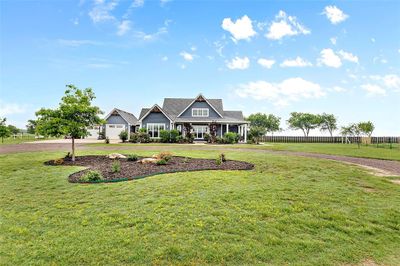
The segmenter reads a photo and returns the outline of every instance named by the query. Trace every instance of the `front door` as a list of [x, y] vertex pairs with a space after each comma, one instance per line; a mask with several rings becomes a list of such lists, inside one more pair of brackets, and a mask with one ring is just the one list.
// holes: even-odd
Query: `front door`
[[194, 138], [198, 140], [203, 139], [204, 139], [205, 132], [206, 134], [207, 132], [207, 126], [199, 125], [194, 125], [193, 128]]

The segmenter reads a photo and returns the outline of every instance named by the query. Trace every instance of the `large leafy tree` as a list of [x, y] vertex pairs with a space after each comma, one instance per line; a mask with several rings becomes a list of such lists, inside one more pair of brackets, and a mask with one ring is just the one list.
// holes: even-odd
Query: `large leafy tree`
[[273, 115], [274, 114], [270, 114], [254, 113], [256, 114], [252, 114], [246, 119], [251, 122], [250, 123], [250, 127], [257, 127], [264, 128], [266, 132], [263, 134], [270, 132], [272, 133], [280, 130], [280, 122], [281, 118]]
[[309, 134], [310, 130], [314, 129], [320, 126], [321, 120], [319, 115], [312, 114], [310, 113], [292, 112], [290, 117], [287, 121], [288, 125], [289, 123], [289, 128], [296, 130], [302, 130], [305, 137], [306, 135], [306, 138]]
[[11, 134], [15, 135], [20, 133], [22, 131], [16, 127], [17, 126], [11, 125], [6, 126], [9, 128]]
[[0, 118], [0, 136], [2, 140], [2, 144], [4, 142], [4, 138], [9, 137], [11, 133], [9, 128], [6, 125], [6, 118]]
[[36, 126], [37, 128], [37, 132], [45, 136], [53, 136], [57, 137], [62, 136], [67, 136], [71, 138], [72, 142], [72, 160], [75, 161], [75, 140], [86, 136], [89, 134], [87, 130], [89, 126], [97, 125], [103, 123], [103, 120], [98, 115], [104, 113], [96, 106], [92, 106], [92, 102], [95, 98], [95, 95], [90, 87], [83, 90], [79, 89], [73, 85], [66, 85], [67, 89], [65, 92], [65, 96], [62, 98], [58, 108], [54, 109], [49, 109], [43, 108], [36, 113], [37, 117], [38, 117]]
[[361, 122], [357, 124], [358, 127], [361, 133], [369, 137], [371, 137], [372, 134], [375, 128], [374, 124], [370, 121], [366, 121], [368, 122]]
[[337, 129], [337, 121], [336, 117], [332, 114], [328, 114], [324, 113], [319, 116], [320, 120], [320, 127], [321, 131], [327, 131], [329, 132], [331, 137], [333, 136], [333, 131]]

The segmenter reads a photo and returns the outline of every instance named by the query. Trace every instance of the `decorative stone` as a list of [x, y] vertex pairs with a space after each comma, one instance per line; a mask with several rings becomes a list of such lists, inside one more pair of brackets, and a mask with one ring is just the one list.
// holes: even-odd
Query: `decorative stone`
[[109, 153], [108, 158], [113, 159], [123, 159], [127, 157], [123, 155], [118, 153], [111, 153], [113, 154], [110, 154]]
[[150, 163], [155, 163], [159, 160], [156, 158], [145, 158], [139, 161], [139, 162], [143, 164]]

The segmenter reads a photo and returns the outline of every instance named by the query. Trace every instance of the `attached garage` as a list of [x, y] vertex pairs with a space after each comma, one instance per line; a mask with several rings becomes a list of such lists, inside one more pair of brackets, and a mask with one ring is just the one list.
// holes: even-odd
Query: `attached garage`
[[100, 130], [100, 126], [92, 126], [94, 127], [89, 127], [88, 130], [89, 135], [85, 138], [90, 139], [97, 139], [99, 138]]
[[122, 131], [126, 131], [126, 126], [123, 124], [106, 124], [105, 133], [107, 138], [108, 137], [110, 139], [119, 139], [119, 135], [121, 132]]
[[105, 127], [105, 137], [108, 137], [110, 139], [119, 139], [119, 135], [122, 131], [126, 131], [128, 134], [128, 139], [131, 132], [134, 132], [135, 128], [135, 127], [138, 123], [137, 118], [132, 114], [122, 110], [114, 108], [105, 118], [106, 122]]

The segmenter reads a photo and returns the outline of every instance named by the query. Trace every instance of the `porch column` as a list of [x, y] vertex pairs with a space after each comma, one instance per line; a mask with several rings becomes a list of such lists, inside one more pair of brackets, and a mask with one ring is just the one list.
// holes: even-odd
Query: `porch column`
[[222, 138], [223, 136], [223, 124], [221, 124], [221, 134], [220, 134]]
[[226, 124], [226, 131], [228, 134], [229, 130], [229, 124]]
[[131, 130], [130, 132], [131, 126], [132, 125], [128, 124], [128, 140], [130, 140], [130, 136]]
[[244, 127], [244, 142], [247, 143], [247, 124], [245, 124]]

